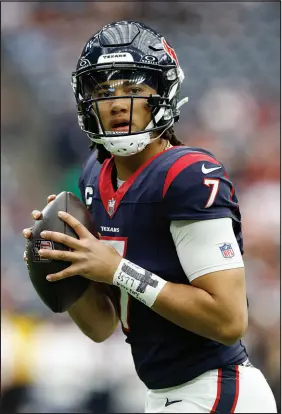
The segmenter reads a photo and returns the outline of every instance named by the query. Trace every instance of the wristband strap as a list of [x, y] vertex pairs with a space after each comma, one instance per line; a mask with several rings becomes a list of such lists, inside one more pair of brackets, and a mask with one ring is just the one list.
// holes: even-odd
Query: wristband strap
[[164, 286], [168, 282], [154, 274], [131, 262], [126, 259], [122, 259], [114, 275], [113, 280], [113, 284], [125, 290], [136, 299], [144, 304], [149, 307], [152, 307], [158, 295]]

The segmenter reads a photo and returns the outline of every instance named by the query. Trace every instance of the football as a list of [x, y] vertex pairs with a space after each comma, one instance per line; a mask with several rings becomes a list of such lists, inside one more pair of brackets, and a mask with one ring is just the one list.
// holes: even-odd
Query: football
[[64, 211], [69, 213], [82, 223], [94, 236], [98, 238], [94, 222], [91, 215], [83, 203], [72, 193], [66, 191], [61, 193], [42, 210], [42, 215], [40, 220], [36, 220], [32, 230], [32, 236], [27, 242], [26, 254], [27, 256], [27, 265], [31, 282], [42, 301], [55, 313], [61, 313], [66, 311], [85, 291], [90, 283], [89, 279], [79, 276], [75, 276], [49, 283], [46, 279], [46, 275], [56, 273], [63, 270], [72, 264], [71, 263], [57, 260], [51, 260], [40, 257], [38, 253], [40, 249], [71, 250], [67, 247], [68, 246], [41, 238], [40, 233], [44, 230], [54, 231], [64, 233], [73, 237], [78, 238], [73, 229], [58, 217], [58, 211]]

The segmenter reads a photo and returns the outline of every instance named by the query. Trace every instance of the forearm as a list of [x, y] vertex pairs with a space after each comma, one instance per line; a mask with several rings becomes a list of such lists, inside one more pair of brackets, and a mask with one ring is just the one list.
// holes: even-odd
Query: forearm
[[[126, 290], [127, 292], [160, 315], [178, 326], [202, 336], [229, 345], [237, 341], [243, 334], [247, 325], [247, 311], [245, 291], [244, 274], [243, 269], [232, 269], [207, 274], [195, 280], [198, 286], [179, 284], [168, 282], [127, 260], [123, 259], [114, 275], [113, 283], [117, 286]], [[225, 294], [227, 289], [229, 293]]]
[[155, 312], [177, 325], [185, 329], [207, 338], [228, 344], [228, 336], [232, 336], [231, 329], [233, 322], [233, 316], [228, 311], [228, 307], [223, 308], [221, 303], [213, 296], [204, 290], [189, 285], [177, 284], [168, 282], [158, 295], [152, 308]]
[[103, 284], [92, 282], [82, 297], [70, 308], [68, 310], [69, 315], [81, 330], [81, 331], [95, 342], [101, 342], [108, 338], [113, 333], [117, 326], [118, 322], [118, 318], [113, 304], [106, 292]]

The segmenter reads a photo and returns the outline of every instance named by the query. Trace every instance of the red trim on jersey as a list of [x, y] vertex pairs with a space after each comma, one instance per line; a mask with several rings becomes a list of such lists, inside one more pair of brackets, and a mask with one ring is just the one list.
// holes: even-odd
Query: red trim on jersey
[[233, 199], [233, 197], [235, 193], [235, 189], [233, 185], [232, 186], [230, 197], [230, 201], [234, 200]]
[[128, 293], [127, 309], [127, 314], [126, 323], [127, 321], [128, 328], [125, 327], [122, 323], [121, 321], [121, 323], [123, 328], [125, 332], [130, 332], [129, 317], [129, 310], [131, 306], [130, 307], [131, 295], [129, 294]]
[[236, 406], [238, 401], [239, 391], [239, 367], [237, 364], [235, 367], [236, 373], [236, 377], [235, 381], [236, 385], [236, 390], [234, 400], [230, 413], [234, 413], [235, 411]]
[[[115, 192], [112, 182], [112, 171], [114, 164], [114, 157], [109, 158], [111, 159], [106, 159], [101, 169], [99, 179], [98, 186], [102, 202], [110, 218], [113, 217], [121, 201], [126, 193], [132, 185], [136, 179], [149, 164], [165, 152], [160, 152], [150, 158], [136, 170], [136, 172], [131, 175]], [[114, 200], [114, 205], [112, 215], [108, 211], [108, 203], [110, 200]], [[174, 148], [174, 147], [165, 150], [168, 151]]]
[[218, 369], [217, 390], [217, 395], [214, 404], [212, 408], [211, 413], [215, 413], [220, 400], [221, 394], [221, 390], [222, 372], [222, 368]]
[[[230, 197], [230, 201], [234, 200], [233, 199], [233, 197], [235, 193], [235, 189], [232, 183], [231, 183], [232, 185]], [[229, 177], [226, 171], [224, 171], [224, 177], [230, 181]]]
[[[128, 237], [116, 236], [102, 236], [101, 235], [100, 240], [119, 241], [124, 241], [125, 243], [123, 252], [122, 256], [123, 258], [126, 256], [128, 244]], [[129, 317], [130, 301], [130, 296], [128, 293], [127, 310], [127, 317], [126, 319], [128, 327], [127, 329], [122, 323], [122, 321], [121, 320], [122, 327], [124, 331], [129, 332], [130, 330], [129, 324], [128, 321]], [[121, 316], [121, 292], [118, 293], [120, 293], [119, 298], [119, 312]]]
[[175, 178], [187, 167], [197, 162], [203, 161], [207, 161], [214, 164], [218, 165], [222, 165], [219, 162], [210, 156], [209, 156], [202, 153], [193, 152], [195, 153], [191, 153], [184, 155], [172, 164], [168, 171], [165, 181], [163, 191], [163, 197], [164, 197], [169, 187]]
[[128, 297], [127, 306], [127, 315], [126, 320], [128, 327], [128, 328], [125, 327], [122, 322], [121, 317], [121, 288], [119, 288], [119, 301], [118, 305], [119, 307], [119, 311], [120, 317], [119, 317], [121, 324], [122, 330], [128, 333], [130, 332], [129, 319], [129, 311], [131, 306], [130, 303], [131, 299], [131, 295], [127, 293]]

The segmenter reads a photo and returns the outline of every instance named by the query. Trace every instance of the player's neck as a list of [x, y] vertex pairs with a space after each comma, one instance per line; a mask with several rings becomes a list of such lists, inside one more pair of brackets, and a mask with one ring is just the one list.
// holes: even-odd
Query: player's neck
[[167, 141], [162, 139], [158, 139], [147, 146], [144, 150], [139, 153], [126, 157], [114, 156], [118, 179], [125, 181], [142, 165], [150, 158], [159, 153], [163, 152], [167, 146]]

